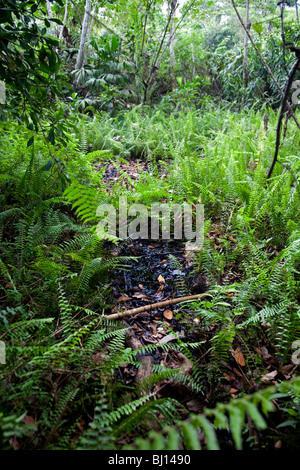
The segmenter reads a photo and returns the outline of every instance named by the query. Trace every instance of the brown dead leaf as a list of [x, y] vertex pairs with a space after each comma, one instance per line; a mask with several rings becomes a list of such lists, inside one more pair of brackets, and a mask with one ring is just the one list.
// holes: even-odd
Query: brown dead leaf
[[160, 290], [158, 290], [156, 294], [155, 295], [155, 296], [157, 300], [161, 300], [162, 298], [162, 291]]
[[155, 344], [157, 343], [157, 339], [155, 337], [151, 336], [152, 337], [147, 337], [146, 335], [142, 335], [143, 340], [148, 343]]
[[177, 339], [177, 338], [181, 336], [177, 335], [169, 334], [167, 335], [162, 337], [158, 342], [161, 344], [165, 344], [171, 341], [173, 341]]
[[134, 294], [133, 295], [132, 297], [140, 299], [149, 301], [150, 300], [151, 300], [147, 295], [141, 292], [138, 292]]
[[127, 301], [132, 300], [132, 297], [122, 296], [121, 296], [117, 299], [119, 302], [123, 302]]
[[277, 442], [276, 440], [275, 446], [274, 444], [275, 449], [280, 449], [282, 446], [282, 442], [283, 441], [279, 440]]
[[173, 312], [171, 310], [167, 309], [163, 312], [163, 316], [168, 320], [172, 320], [173, 316]]
[[279, 371], [275, 370], [271, 372], [270, 372], [262, 377], [262, 381], [271, 381], [277, 376], [278, 372]]
[[193, 366], [189, 359], [183, 354], [182, 353], [177, 351], [173, 351], [171, 359], [166, 367], [180, 369], [180, 373], [189, 374], [191, 371]]
[[254, 348], [257, 353], [264, 359], [266, 360], [267, 359], [271, 357], [266, 347], [265, 348], [264, 346], [259, 349], [260, 348]]
[[144, 289], [144, 288], [143, 284], [138, 284], [138, 286], [140, 289]]
[[101, 353], [97, 353], [93, 355], [92, 356], [92, 357], [94, 361], [94, 362], [99, 363], [103, 358], [102, 354]]
[[155, 335], [157, 334], [157, 328], [156, 324], [151, 324], [149, 325], [152, 331], [152, 334]]
[[233, 369], [232, 369], [235, 374], [240, 377], [243, 377], [243, 375], [237, 368], [233, 367]]
[[21, 446], [20, 442], [18, 441], [16, 436], [12, 436], [9, 440], [9, 444], [12, 446], [13, 450], [20, 450]]
[[159, 275], [158, 278], [157, 278], [160, 283], [165, 283], [165, 280], [162, 275]]
[[32, 416], [26, 415], [22, 420], [23, 423], [26, 424], [35, 424], [35, 420]]
[[241, 366], [245, 366], [246, 362], [240, 347], [238, 346], [234, 352], [234, 356], [237, 363]]
[[223, 373], [224, 378], [228, 381], [229, 381], [229, 382], [233, 380], [233, 377], [226, 373]]
[[198, 400], [194, 399], [192, 399], [186, 403], [186, 406], [190, 412], [196, 413], [198, 414], [202, 412], [203, 410], [203, 406]]
[[280, 369], [281, 373], [285, 376], [286, 379], [290, 378], [290, 375], [295, 366], [294, 364], [288, 364], [290, 365], [282, 366]]

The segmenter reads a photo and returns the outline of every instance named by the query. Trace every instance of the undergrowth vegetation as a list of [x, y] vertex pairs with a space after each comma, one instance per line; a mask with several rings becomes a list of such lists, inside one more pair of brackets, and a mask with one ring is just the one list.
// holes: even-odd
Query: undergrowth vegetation
[[[1, 287], [0, 340], [6, 344], [6, 364], [1, 366], [0, 448], [43, 449], [176, 449], [225, 448], [231, 444], [238, 448], [271, 448], [279, 438], [287, 447], [295, 448], [299, 422], [299, 399], [300, 387], [296, 363], [291, 362], [295, 341], [300, 340], [300, 212], [300, 161], [297, 153], [300, 137], [290, 122], [280, 150], [280, 160], [269, 182], [266, 177], [274, 153], [277, 113], [270, 109], [235, 112], [209, 105], [200, 109], [173, 109], [163, 103], [154, 109], [138, 106], [115, 117], [104, 114], [71, 116], [69, 147], [48, 143], [36, 134], [33, 143], [29, 129], [8, 121], [1, 129], [1, 194], [0, 198], [1, 242]], [[189, 339], [132, 350], [126, 343], [128, 330], [120, 320], [111, 321], [106, 318], [114, 303], [110, 280], [116, 269], [125, 269], [130, 258], [115, 255], [113, 245], [97, 238], [95, 228], [97, 223], [96, 208], [102, 202], [116, 204], [121, 194], [129, 200], [149, 206], [153, 202], [204, 204], [205, 228], [203, 249], [193, 255], [193, 275], [205, 277], [211, 297], [189, 303], [189, 309], [177, 307], [175, 313], [189, 333]], [[190, 374], [156, 363], [150, 376], [140, 383], [126, 384], [120, 379], [120, 370], [127, 366], [140, 368], [139, 355], [153, 352], [156, 348], [162, 351], [175, 350], [187, 357], [192, 365]], [[156, 392], [163, 380], [182, 384], [198, 396], [203, 396], [204, 407], [200, 413], [191, 414], [178, 399], [171, 396], [159, 398]], [[229, 399], [221, 385], [238, 345], [246, 360], [239, 372], [247, 377], [238, 398]], [[120, 164], [131, 159], [148, 162], [149, 172], [141, 172], [137, 181], [122, 173]], [[121, 171], [119, 177], [110, 188], [103, 179], [106, 167], [112, 163]], [[267, 344], [270, 361], [267, 368], [262, 353]], [[264, 113], [269, 117], [268, 128], [264, 124]], [[265, 378], [274, 369], [275, 375]]]

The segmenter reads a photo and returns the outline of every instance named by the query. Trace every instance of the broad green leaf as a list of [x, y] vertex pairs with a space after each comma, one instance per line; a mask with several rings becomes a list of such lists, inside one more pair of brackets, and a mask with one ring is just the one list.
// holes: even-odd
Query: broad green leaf
[[45, 167], [42, 167], [41, 171], [46, 171], [50, 170], [50, 169], [52, 166], [52, 160], [50, 160], [43, 166]]
[[28, 140], [27, 145], [27, 147], [30, 147], [34, 142], [34, 136], [33, 136]]
[[111, 52], [115, 52], [119, 47], [120, 41], [119, 43], [119, 39], [115, 36], [112, 36], [110, 47]]
[[49, 142], [53, 144], [55, 143], [55, 139], [54, 130], [52, 129], [50, 129], [48, 136], [48, 138]]
[[259, 35], [263, 30], [263, 28], [261, 24], [258, 24], [256, 23], [252, 25], [252, 27]]
[[63, 25], [62, 21], [60, 19], [56, 18], [51, 18], [51, 21], [57, 23], [59, 25]]

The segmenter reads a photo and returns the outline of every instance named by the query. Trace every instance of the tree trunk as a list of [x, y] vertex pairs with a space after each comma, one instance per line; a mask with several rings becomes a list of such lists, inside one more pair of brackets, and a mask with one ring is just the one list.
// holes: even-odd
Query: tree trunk
[[[91, 18], [86, 38], [86, 43], [90, 43], [89, 42], [91, 38], [93, 26], [94, 21], [95, 17], [96, 10], [97, 4], [95, 4], [91, 13]], [[83, 60], [83, 65], [85, 64], [86, 58], [85, 56]]]
[[196, 74], [195, 55], [194, 57], [194, 44], [192, 41], [191, 45], [191, 49], [192, 65], [192, 79], [194, 79]]
[[88, 29], [87, 38], [87, 43], [91, 38], [93, 26], [94, 21], [95, 17], [96, 10], [97, 4], [95, 4], [91, 13], [91, 19], [90, 24]]
[[87, 36], [89, 21], [91, 13], [91, 0], [86, 0], [85, 8], [85, 12], [82, 27], [81, 36], [79, 49], [76, 62], [75, 69], [76, 70], [80, 70], [82, 67], [84, 60], [84, 53], [86, 40]]
[[[160, 67], [161, 62], [164, 55], [170, 46], [170, 38], [164, 48], [164, 44], [166, 33], [169, 28], [171, 20], [171, 14], [168, 15], [168, 20], [157, 51], [150, 67], [148, 78], [144, 82], [144, 99], [143, 103], [145, 103], [147, 99], [147, 93]], [[174, 29], [174, 34], [176, 31], [179, 27], [196, 2], [198, 0], [192, 0], [191, 2], [182, 15], [175, 28]]]
[[[243, 68], [243, 85], [245, 89], [247, 85], [247, 67], [248, 61], [247, 61], [248, 41], [248, 36], [245, 30], [244, 41], [244, 49]], [[249, 29], [249, 0], [246, 0], [246, 27], [248, 31]]]
[[[235, 0], [231, 0], [232, 5], [241, 24], [244, 30], [247, 34], [252, 45], [259, 57], [264, 66], [273, 80], [282, 97], [284, 97], [284, 92], [281, 87], [278, 81], [267, 63], [252, 38], [238, 11], [237, 7], [235, 3]], [[300, 129], [300, 125], [292, 107], [289, 103], [288, 101], [286, 102], [289, 112], [290, 112], [297, 127]]]
[[174, 49], [175, 43], [175, 36], [174, 17], [177, 4], [177, 0], [171, 0], [170, 3], [171, 18], [170, 33], [170, 73], [171, 79], [172, 89], [173, 91], [176, 87], [175, 72], [175, 53]]
[[[52, 10], [52, 8], [51, 4], [49, 0], [46, 1], [47, 7], [48, 17], [50, 21], [53, 17]], [[50, 34], [51, 36], [55, 36], [56, 35], [55, 33], [55, 29], [51, 27], [50, 30]]]
[[60, 31], [59, 38], [60, 42], [62, 40], [63, 32], [64, 28], [66, 24], [68, 9], [68, 0], [65, 0], [65, 9], [64, 13], [63, 24]]

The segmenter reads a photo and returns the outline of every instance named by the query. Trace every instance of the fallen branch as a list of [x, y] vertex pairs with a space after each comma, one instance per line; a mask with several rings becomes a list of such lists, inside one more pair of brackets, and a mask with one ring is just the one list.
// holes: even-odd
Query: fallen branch
[[208, 296], [212, 295], [208, 292], [204, 292], [206, 293], [192, 295], [168, 300], [159, 302], [152, 304], [139, 307], [133, 309], [120, 312], [106, 316], [105, 318], [109, 320], [119, 319], [120, 318], [133, 315], [147, 311], [172, 305], [183, 302], [192, 300], [196, 300]]

